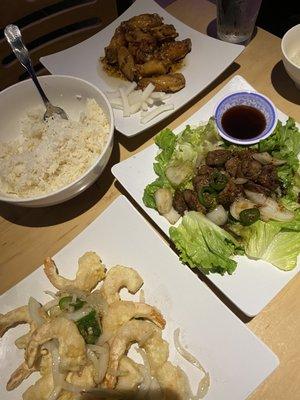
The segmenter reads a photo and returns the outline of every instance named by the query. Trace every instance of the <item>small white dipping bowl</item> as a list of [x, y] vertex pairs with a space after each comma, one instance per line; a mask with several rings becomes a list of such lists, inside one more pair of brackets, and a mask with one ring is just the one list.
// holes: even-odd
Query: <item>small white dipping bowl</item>
[[[271, 135], [277, 124], [278, 117], [276, 108], [270, 99], [260, 93], [251, 91], [237, 91], [223, 97], [217, 104], [214, 112], [214, 116], [220, 136], [224, 139], [235, 144], [244, 145], [251, 145], [257, 143]], [[240, 139], [229, 135], [224, 128], [222, 124], [222, 118], [225, 112], [233, 107], [242, 106], [242, 105], [254, 108], [261, 112], [264, 116], [266, 124], [264, 129], [257, 137], [246, 139]]]
[[[300, 89], [300, 23], [286, 32], [282, 39], [281, 44], [282, 56], [284, 65], [286, 70], [288, 74], [294, 82], [297, 88]], [[299, 61], [296, 65], [295, 59], [296, 55]]]
[[[38, 77], [41, 85], [52, 104], [63, 108], [67, 113], [69, 118], [75, 120], [79, 120], [79, 114], [85, 109], [86, 99], [91, 98], [95, 99], [106, 115], [108, 119], [110, 127], [106, 145], [104, 147], [103, 151], [88, 170], [75, 181], [53, 192], [43, 195], [22, 198], [8, 195], [0, 191], [0, 200], [17, 205], [31, 207], [39, 207], [53, 205], [63, 202], [76, 196], [90, 186], [100, 175], [109, 160], [113, 146], [114, 120], [112, 108], [103, 92], [92, 84], [84, 80], [71, 76], [53, 75]], [[43, 105], [42, 101], [36, 88], [30, 78], [7, 88], [0, 93], [0, 141], [7, 141], [12, 140], [19, 136], [20, 132], [20, 121], [26, 116], [27, 112]]]

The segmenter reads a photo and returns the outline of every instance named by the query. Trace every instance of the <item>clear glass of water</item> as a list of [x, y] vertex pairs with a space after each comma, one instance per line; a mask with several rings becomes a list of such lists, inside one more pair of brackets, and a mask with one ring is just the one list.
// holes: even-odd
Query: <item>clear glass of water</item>
[[242, 43], [247, 41], [251, 38], [255, 25], [255, 24], [262, 0], [217, 0], [217, 29], [218, 37], [222, 40], [233, 43]]

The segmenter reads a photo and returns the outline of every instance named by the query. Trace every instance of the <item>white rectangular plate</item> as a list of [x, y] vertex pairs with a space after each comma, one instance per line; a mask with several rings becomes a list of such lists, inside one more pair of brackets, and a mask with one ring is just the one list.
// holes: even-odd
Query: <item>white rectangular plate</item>
[[104, 54], [104, 47], [108, 45], [117, 26], [123, 21], [143, 13], [157, 13], [164, 18], [165, 23], [174, 25], [179, 34], [178, 39], [192, 38], [192, 51], [185, 59], [182, 71], [186, 79], [186, 87], [169, 98], [168, 102], [174, 104], [174, 111], [164, 113], [147, 124], [141, 124], [139, 114], [124, 118], [121, 110], [114, 110], [116, 129], [128, 137], [133, 136], [152, 126], [165, 118], [185, 104], [199, 93], [229, 66], [242, 51], [244, 46], [226, 43], [203, 34], [187, 26], [172, 16], [152, 0], [138, 0], [123, 14], [104, 29], [95, 35], [79, 44], [60, 52], [41, 58], [41, 62], [51, 73], [77, 76], [90, 82], [104, 91], [113, 91], [125, 81], [107, 75], [103, 70], [99, 60]]
[[[75, 273], [78, 257], [88, 250], [96, 251], [108, 267], [117, 264], [131, 266], [138, 270], [143, 278], [146, 302], [159, 308], [168, 322], [163, 336], [170, 342], [170, 360], [183, 367], [188, 375], [194, 389], [199, 378], [199, 372], [175, 353], [172, 336], [175, 328], [180, 327], [184, 345], [200, 360], [210, 373], [211, 379], [211, 387], [205, 399], [210, 400], [222, 399], [241, 400], [246, 399], [249, 395], [278, 365], [278, 358], [198, 279], [193, 274], [190, 270], [181, 265], [177, 257], [159, 237], [155, 231], [123, 196], [120, 196], [108, 209], [54, 257], [58, 267], [63, 275], [73, 277]], [[0, 364], [1, 400], [13, 400], [21, 398], [21, 394], [34, 379], [30, 378], [22, 384], [20, 388], [12, 392], [5, 392], [5, 385], [11, 373], [22, 360], [22, 352], [14, 347], [14, 340], [27, 329], [20, 326], [7, 332], [0, 342]], [[42, 291], [53, 289], [44, 275], [42, 268], [41, 267], [4, 294], [0, 301], [0, 311], [4, 313], [13, 308], [24, 304], [31, 294], [41, 302], [48, 298]], [[133, 296], [123, 294], [128, 300]]]
[[[218, 274], [211, 274], [207, 276], [229, 299], [247, 315], [253, 316], [260, 312], [265, 305], [294, 277], [299, 270], [300, 264], [293, 270], [288, 272], [279, 270], [267, 262], [251, 260], [246, 257], [237, 257], [238, 261], [238, 266], [233, 275], [228, 275], [222, 276]], [[170, 225], [167, 220], [158, 214], [155, 210], [148, 208], [143, 204], [142, 197], [145, 186], [154, 180], [156, 176], [153, 170], [153, 162], [158, 150], [156, 145], [152, 145], [143, 151], [124, 161], [114, 166], [111, 170], [115, 176], [134, 199], [162, 230], [162, 231], [168, 235]], [[241, 76], [235, 76], [231, 81], [226, 84], [212, 99], [180, 126], [174, 130], [178, 133], [188, 124], [192, 125], [207, 121], [213, 113], [215, 105], [224, 96], [233, 91], [240, 90], [254, 90]], [[278, 110], [279, 119], [283, 121], [288, 117]]]

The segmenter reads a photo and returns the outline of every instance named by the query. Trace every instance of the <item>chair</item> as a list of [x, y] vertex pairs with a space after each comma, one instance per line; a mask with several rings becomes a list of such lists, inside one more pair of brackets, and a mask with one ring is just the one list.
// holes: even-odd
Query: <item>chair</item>
[[3, 30], [7, 24], [14, 24], [18, 25], [22, 33], [26, 45], [30, 53], [34, 67], [38, 75], [48, 74], [48, 72], [38, 61], [41, 56], [53, 53], [74, 45], [86, 39], [102, 29], [117, 17], [117, 5], [116, 0], [5, 0], [0, 0], [0, 26], [1, 30], [0, 41], [0, 91], [6, 87], [28, 77], [26, 73], [15, 57], [5, 39], [4, 38]]

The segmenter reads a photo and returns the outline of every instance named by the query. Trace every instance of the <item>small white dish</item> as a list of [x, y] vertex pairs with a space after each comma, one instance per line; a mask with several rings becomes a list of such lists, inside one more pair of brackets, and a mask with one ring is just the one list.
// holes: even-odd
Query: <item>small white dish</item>
[[[237, 91], [224, 96], [217, 104], [215, 108], [214, 115], [218, 130], [221, 137], [230, 142], [241, 145], [251, 145], [257, 143], [271, 135], [276, 126], [278, 118], [276, 108], [269, 98], [260, 93], [249, 91]], [[234, 107], [238, 107], [240, 106], [246, 106], [256, 110], [262, 115], [265, 121], [265, 126], [261, 132], [257, 136], [246, 139], [245, 138], [241, 139], [231, 136], [226, 130], [223, 124], [223, 117], [226, 112]]]
[[[160, 309], [167, 323], [162, 335], [170, 343], [170, 360], [184, 369], [188, 376], [194, 393], [202, 375], [197, 369], [187, 362], [174, 350], [173, 331], [179, 327], [181, 340], [185, 347], [200, 361], [210, 374], [211, 386], [204, 400], [245, 400], [279, 364], [278, 358], [263, 342], [216, 297], [210, 289], [187, 268], [183, 268], [176, 255], [159, 237], [146, 221], [122, 195], [72, 241], [53, 257], [61, 274], [70, 278], [75, 275], [78, 258], [85, 252], [92, 250], [98, 253], [107, 267], [119, 264], [133, 267], [140, 273], [144, 281], [145, 302]], [[34, 373], [12, 392], [5, 391], [6, 383], [11, 373], [25, 359], [22, 350], [17, 349], [14, 343], [16, 338], [26, 333], [28, 328], [25, 324], [8, 331], [0, 341], [0, 386], [1, 400], [14, 400], [22, 398], [22, 393], [39, 377]], [[41, 267], [2, 295], [0, 299], [0, 312], [4, 313], [25, 303], [31, 295], [43, 303], [50, 299], [43, 291], [53, 289]], [[126, 290], [120, 294], [123, 299], [138, 301], [139, 295], [132, 296]]]
[[[297, 274], [300, 269], [300, 261], [296, 268], [290, 271], [282, 271], [264, 261], [259, 261], [251, 260], [246, 257], [237, 257], [238, 265], [234, 273], [231, 275], [210, 274], [206, 277], [213, 282], [232, 302], [246, 314], [252, 317], [259, 313], [293, 277]], [[112, 169], [113, 174], [141, 208], [168, 237], [170, 225], [167, 220], [156, 211], [145, 206], [142, 199], [144, 190], [147, 184], [155, 180], [156, 176], [153, 170], [153, 163], [158, 150], [157, 145], [152, 145], [124, 161], [115, 165]], [[244, 79], [240, 76], [235, 76], [209, 101], [189, 118], [173, 131], [177, 134], [184, 129], [186, 125], [194, 125], [207, 121], [213, 115], [216, 104], [225, 96], [236, 91], [254, 91], [254, 88]], [[278, 110], [278, 117], [283, 123], [287, 118], [287, 116]]]
[[[102, 152], [88, 170], [81, 176], [73, 182], [53, 192], [43, 195], [23, 198], [11, 196], [0, 191], [0, 200], [17, 205], [29, 207], [38, 207], [47, 206], [60, 203], [74, 197], [83, 191], [93, 183], [100, 175], [107, 163], [110, 157], [113, 145], [114, 125], [114, 118], [111, 106], [106, 97], [97, 87], [90, 83], [79, 78], [69, 76], [51, 75], [37, 78], [52, 103], [61, 107], [66, 111], [70, 119], [78, 120], [80, 113], [84, 110], [87, 98], [94, 98], [106, 115], [110, 124], [110, 128], [106, 143]], [[20, 122], [25, 116], [27, 112], [43, 105], [41, 98], [33, 83], [30, 79], [18, 83], [9, 87], [0, 93], [0, 141], [7, 141], [15, 139], [20, 133]]]
[[166, 104], [174, 104], [174, 110], [163, 113], [146, 124], [141, 123], [140, 112], [128, 117], [123, 117], [122, 110], [114, 110], [116, 129], [126, 136], [131, 137], [136, 135], [153, 126], [168, 117], [193, 98], [203, 90], [226, 69], [243, 50], [245, 46], [224, 42], [205, 35], [191, 28], [172, 16], [152, 0], [137, 0], [123, 14], [104, 29], [90, 38], [72, 47], [57, 53], [43, 57], [39, 60], [51, 73], [71, 75], [85, 79], [100, 88], [105, 92], [115, 91], [119, 86], [124, 85], [125, 81], [107, 75], [99, 61], [104, 55], [104, 47], [108, 45], [115, 30], [123, 20], [127, 20], [134, 16], [145, 13], [156, 13], [163, 17], [166, 24], [173, 24], [179, 34], [178, 39], [192, 38], [192, 50], [185, 58], [181, 70], [186, 80], [186, 86], [178, 92], [171, 95]]
[[282, 39], [281, 44], [282, 56], [284, 65], [287, 72], [290, 77], [294, 82], [297, 88], [300, 89], [300, 24], [296, 25], [286, 32]]

